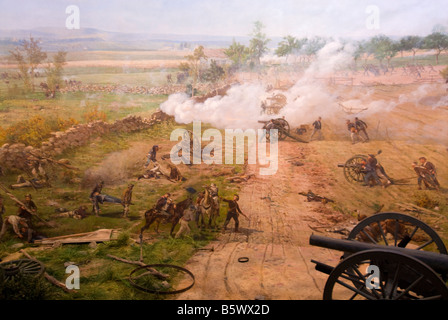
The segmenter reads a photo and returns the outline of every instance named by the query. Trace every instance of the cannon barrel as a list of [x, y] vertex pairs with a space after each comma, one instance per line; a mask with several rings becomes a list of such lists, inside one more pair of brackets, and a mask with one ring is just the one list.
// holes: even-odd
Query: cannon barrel
[[386, 250], [393, 252], [402, 253], [417, 259], [425, 263], [435, 271], [443, 275], [448, 274], [448, 255], [432, 252], [420, 250], [401, 248], [400, 247], [388, 246], [366, 243], [354, 240], [344, 240], [314, 235], [311, 235], [309, 241], [310, 245], [336, 250], [343, 252], [354, 253], [361, 252], [361, 251], [377, 249]]
[[345, 166], [345, 164], [338, 164], [339, 169], [340, 168], [344, 168]]

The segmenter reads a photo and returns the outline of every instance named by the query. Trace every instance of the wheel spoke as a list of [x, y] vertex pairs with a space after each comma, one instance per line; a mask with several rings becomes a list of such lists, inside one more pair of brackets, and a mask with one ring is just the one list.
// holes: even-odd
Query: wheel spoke
[[420, 250], [433, 243], [435, 241], [432, 239], [430, 240], [424, 244], [418, 247], [416, 250]]
[[393, 297], [395, 293], [398, 286], [398, 276], [401, 270], [401, 263], [399, 263], [396, 270], [395, 271], [393, 280], [391, 289], [389, 295], [388, 299], [393, 299]]
[[411, 241], [413, 237], [416, 233], [419, 228], [419, 226], [416, 226], [415, 228], [409, 237], [410, 237]]
[[377, 223], [382, 236], [386, 246], [388, 246], [389, 245], [387, 241], [386, 236], [384, 233], [384, 231], [381, 225], [380, 221], [377, 222]]
[[367, 233], [363, 230], [362, 229], [362, 233], [368, 237], [370, 241], [374, 243], [375, 244], [377, 244], [377, 241], [376, 241]]
[[356, 293], [357, 293], [362, 296], [369, 300], [374, 300], [374, 297], [370, 295], [366, 292], [360, 290], [343, 282], [339, 280], [336, 280], [336, 284], [337, 283], [346, 288]]
[[402, 292], [396, 297], [396, 300], [400, 299], [400, 298], [406, 294], [416, 285], [425, 277], [422, 274], [419, 278], [412, 283]]

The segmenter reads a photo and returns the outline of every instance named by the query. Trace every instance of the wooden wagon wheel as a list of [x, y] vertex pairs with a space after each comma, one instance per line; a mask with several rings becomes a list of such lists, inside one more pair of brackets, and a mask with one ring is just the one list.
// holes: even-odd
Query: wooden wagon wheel
[[345, 162], [343, 170], [344, 174], [344, 176], [348, 182], [353, 183], [363, 183], [364, 179], [365, 173], [362, 167], [362, 163], [367, 161], [367, 156], [363, 155], [356, 155], [351, 158]]
[[2, 274], [2, 278], [4, 282], [9, 281], [13, 281], [21, 275], [24, 275], [37, 277], [42, 276], [45, 270], [44, 266], [41, 262], [33, 260], [27, 259], [19, 259], [21, 260], [16, 260], [5, 262], [0, 264], [0, 271]]
[[[427, 224], [411, 216], [394, 212], [384, 212], [369, 217], [363, 220], [357, 225], [352, 230], [348, 236], [347, 240], [355, 240], [379, 245], [400, 247], [410, 249], [435, 251], [441, 254], [448, 254], [447, 250], [440, 236]], [[446, 280], [447, 274], [441, 274], [441, 277]], [[343, 259], [351, 255], [345, 252]]]
[[[448, 252], [440, 236], [427, 224], [411, 216], [405, 214], [394, 212], [385, 212], [373, 215], [363, 220], [357, 225], [352, 230], [348, 236], [348, 240], [355, 240], [388, 246], [393, 246], [405, 248], [413, 248], [417, 250], [426, 249], [432, 251], [437, 251], [442, 254], [448, 254]], [[391, 239], [386, 238], [389, 233], [391, 235]]]
[[[132, 286], [142, 291], [149, 293], [164, 295], [171, 294], [178, 294], [186, 291], [190, 289], [194, 286], [195, 282], [195, 278], [192, 272], [182, 267], [174, 265], [168, 264], [155, 264], [149, 265], [141, 266], [135, 269], [131, 272], [129, 276], [129, 280]], [[166, 268], [176, 270], [188, 275], [192, 282], [183, 288], [171, 290], [166, 290], [157, 288], [151, 288], [146, 282], [146, 280], [152, 281], [153, 275], [149, 272], [147, 272], [148, 268]]]
[[[324, 289], [323, 300], [353, 300], [357, 299], [378, 300], [448, 300], [448, 289], [443, 280], [428, 266], [422, 262], [414, 258], [407, 255], [386, 250], [368, 250], [354, 254], [346, 259], [342, 260], [333, 270], [330, 274]], [[378, 288], [368, 288], [368, 284], [370, 273], [365, 272], [366, 267], [372, 265], [377, 266], [379, 270]]]

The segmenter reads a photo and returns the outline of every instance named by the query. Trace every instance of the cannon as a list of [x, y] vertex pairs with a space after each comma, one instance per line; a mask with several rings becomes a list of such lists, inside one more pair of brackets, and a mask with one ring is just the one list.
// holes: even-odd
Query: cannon
[[276, 129], [277, 131], [276, 135], [278, 140], [281, 141], [285, 140], [288, 137], [302, 143], [309, 143], [291, 134], [291, 131], [289, 123], [283, 118], [275, 118], [277, 119], [272, 119], [268, 121], [258, 121], [258, 123], [260, 123], [264, 124], [263, 128], [261, 128], [266, 130], [266, 138], [269, 142], [271, 135], [270, 129]]
[[282, 108], [287, 105], [287, 100], [286, 96], [280, 93], [276, 93], [278, 94], [273, 94], [272, 96], [267, 98], [266, 100], [262, 102], [261, 107], [262, 111], [261, 112], [262, 115], [264, 113], [270, 115], [276, 114], [279, 114]]
[[[448, 275], [448, 255], [444, 243], [435, 231], [425, 223], [411, 216], [394, 212], [376, 214], [361, 221], [350, 233], [346, 239], [337, 239], [315, 235], [311, 235], [309, 241], [311, 245], [344, 252], [337, 267], [333, 267], [321, 262], [310, 260], [316, 264], [316, 270], [329, 275], [324, 289], [323, 300], [356, 300], [360, 299], [375, 300], [448, 300], [448, 289], [445, 283]], [[371, 273], [376, 267], [377, 273]]]
[[[351, 183], [364, 183], [364, 177], [366, 173], [364, 169], [364, 165], [366, 164], [368, 156], [363, 154], [359, 154], [354, 156], [349, 159], [343, 164], [338, 164], [338, 167], [343, 169], [344, 176], [347, 181]], [[393, 179], [389, 178], [386, 173], [384, 168], [379, 162], [377, 167], [381, 174], [388, 178], [393, 183]], [[380, 149], [377, 154], [378, 155], [382, 153]]]

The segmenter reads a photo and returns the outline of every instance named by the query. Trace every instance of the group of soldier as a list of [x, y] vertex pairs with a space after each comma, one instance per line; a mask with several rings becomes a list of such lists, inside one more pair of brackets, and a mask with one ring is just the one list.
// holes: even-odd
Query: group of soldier
[[[380, 165], [374, 154], [369, 154], [367, 160], [361, 164], [364, 175], [364, 186], [382, 185], [385, 188], [393, 183], [391, 178], [385, 172], [384, 167]], [[433, 189], [440, 190], [440, 185], [437, 176], [435, 165], [427, 160], [425, 157], [420, 157], [419, 162], [413, 162], [412, 166], [417, 175], [418, 190], [422, 190], [422, 183], [426, 189]], [[350, 133], [352, 144], [355, 144], [359, 142], [366, 142], [371, 141], [367, 132], [368, 126], [366, 122], [355, 116], [354, 122], [348, 119], [346, 121], [347, 128]], [[318, 116], [318, 119], [312, 123], [313, 129], [310, 138], [311, 142], [316, 136], [319, 140], [323, 140], [322, 129], [322, 118]]]
[[[121, 204], [123, 207], [123, 217], [128, 217], [130, 209], [130, 205], [132, 205], [132, 195], [134, 184], [129, 184], [127, 188], [123, 193], [121, 199], [102, 193], [104, 181], [100, 181], [95, 186], [90, 194], [89, 198], [92, 203], [92, 211], [99, 217], [100, 209], [99, 205], [105, 203], [110, 203]], [[149, 151], [147, 155], [147, 160], [144, 166], [145, 170], [144, 174], [138, 177], [137, 180], [154, 178], [158, 179], [164, 176], [172, 181], [177, 181], [184, 180], [176, 166], [169, 164], [171, 171], [169, 175], [163, 173], [160, 169], [160, 165], [157, 159], [157, 154], [161, 147], [155, 144]], [[212, 204], [219, 214], [219, 203], [218, 199], [228, 203], [229, 208], [226, 219], [223, 225], [223, 230], [226, 230], [229, 223], [233, 220], [235, 224], [235, 232], [239, 232], [239, 214], [247, 218], [241, 210], [238, 204], [239, 196], [235, 195], [232, 200], [223, 199], [218, 195], [219, 191], [216, 185], [212, 183], [211, 185], [206, 187], [212, 199]], [[180, 227], [175, 237], [178, 238], [182, 235], [186, 235], [190, 234], [189, 221], [198, 220], [198, 216], [205, 192], [200, 192], [194, 204], [192, 203], [183, 213], [179, 221]], [[158, 216], [162, 217], [165, 222], [171, 221], [173, 217], [168, 208], [172, 207], [176, 208], [170, 193], [164, 193], [155, 203], [153, 208]]]
[[0, 242], [9, 227], [11, 227], [13, 232], [21, 239], [25, 239], [30, 243], [40, 237], [37, 233], [34, 226], [33, 221], [33, 216], [37, 211], [37, 205], [33, 202], [31, 194], [27, 194], [25, 197], [25, 200], [17, 204], [18, 209], [17, 214], [7, 216], [3, 218], [3, 214], [6, 212], [4, 205], [4, 198], [0, 196], [0, 223], [1, 227], [0, 236]]
[[[354, 122], [348, 119], [346, 121], [347, 128], [350, 133], [352, 144], [355, 144], [359, 142], [369, 142], [370, 138], [367, 132], [368, 127], [367, 123], [357, 117], [356, 116]], [[318, 117], [312, 124], [313, 130], [310, 137], [311, 142], [316, 136], [318, 140], [323, 140], [322, 128], [322, 118]]]
[[357, 117], [356, 116], [354, 122], [348, 119], [346, 121], [347, 128], [350, 133], [352, 144], [355, 144], [359, 142], [366, 142], [370, 141], [370, 139], [367, 133], [367, 124], [362, 120]]

